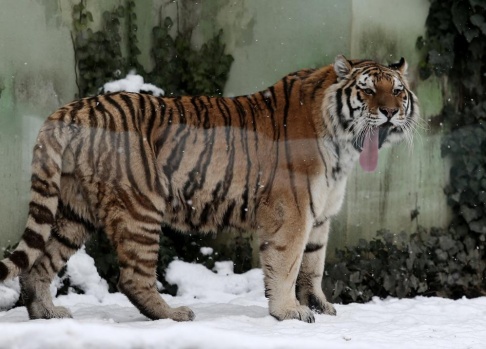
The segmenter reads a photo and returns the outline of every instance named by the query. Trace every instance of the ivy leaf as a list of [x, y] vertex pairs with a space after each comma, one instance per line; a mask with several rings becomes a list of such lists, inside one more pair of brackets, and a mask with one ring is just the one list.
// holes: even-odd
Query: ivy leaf
[[478, 233], [486, 234], [486, 217], [485, 217], [481, 219], [470, 223], [469, 224], [470, 229], [475, 232]]
[[455, 26], [460, 33], [463, 33], [466, 28], [468, 21], [468, 6], [465, 2], [459, 1], [455, 2], [451, 8], [452, 18], [452, 20]]
[[483, 34], [486, 34], [486, 22], [483, 15], [478, 13], [473, 15], [470, 18], [471, 23], [480, 28]]
[[472, 6], [476, 6], [481, 7], [485, 9], [486, 9], [486, 2], [483, 0], [469, 0], [469, 2], [471, 5]]
[[479, 36], [479, 30], [475, 28], [471, 29], [467, 29], [463, 32], [466, 39], [469, 43], [475, 38]]
[[164, 28], [165, 26], [168, 30], [169, 29], [173, 26], [173, 22], [171, 18], [170, 17], [166, 17], [164, 20]]

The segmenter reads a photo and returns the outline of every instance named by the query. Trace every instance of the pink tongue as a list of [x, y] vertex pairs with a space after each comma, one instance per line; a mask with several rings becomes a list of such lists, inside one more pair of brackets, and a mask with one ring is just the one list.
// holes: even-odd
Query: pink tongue
[[376, 169], [378, 161], [378, 144], [379, 142], [378, 137], [379, 133], [377, 129], [375, 129], [365, 135], [365, 138], [362, 151], [360, 155], [359, 161], [361, 166], [364, 171], [368, 172], [372, 172]]

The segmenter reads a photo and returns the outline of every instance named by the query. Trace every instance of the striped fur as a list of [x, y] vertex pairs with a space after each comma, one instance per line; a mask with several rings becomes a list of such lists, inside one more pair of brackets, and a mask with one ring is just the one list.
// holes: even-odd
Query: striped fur
[[[321, 284], [330, 218], [337, 213], [343, 200], [346, 178], [358, 158], [364, 132], [371, 125], [378, 126], [380, 108], [399, 108], [394, 125], [386, 128], [380, 143], [385, 144], [408, 138], [418, 117], [416, 98], [409, 90], [404, 77], [405, 61], [389, 68], [371, 61], [349, 61], [340, 55], [334, 64], [315, 70], [304, 70], [288, 75], [267, 90], [250, 95], [231, 98], [211, 97], [173, 97], [159, 98], [143, 94], [115, 93], [79, 100], [61, 108], [49, 117], [41, 129], [34, 150], [32, 168], [32, 196], [26, 228], [19, 246], [10, 257], [0, 262], [0, 281], [20, 275], [24, 299], [31, 318], [70, 317], [68, 309], [53, 306], [49, 291], [49, 282], [96, 228], [104, 230], [117, 251], [121, 270], [119, 288], [143, 314], [152, 319], [169, 318], [180, 321], [192, 320], [195, 314], [186, 307], [170, 308], [157, 293], [155, 286], [160, 227], [166, 225], [184, 232], [211, 232], [229, 228], [257, 231], [261, 244], [260, 250], [270, 314], [280, 320], [294, 318], [313, 323], [314, 318], [310, 308], [319, 313], [335, 314], [335, 310], [322, 293]], [[372, 87], [376, 92], [373, 97], [362, 91]]]

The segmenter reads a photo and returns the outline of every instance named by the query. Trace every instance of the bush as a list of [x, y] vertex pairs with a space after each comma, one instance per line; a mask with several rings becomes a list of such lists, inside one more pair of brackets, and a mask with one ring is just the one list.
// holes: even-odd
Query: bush
[[331, 301], [345, 304], [353, 302], [368, 302], [374, 295], [384, 299], [389, 296], [401, 298], [419, 296], [437, 296], [455, 299], [463, 297], [475, 297], [486, 295], [486, 256], [484, 244], [481, 240], [484, 235], [471, 236], [464, 225], [447, 229], [432, 228], [429, 232], [422, 228], [410, 236], [405, 233], [393, 234], [386, 230], [379, 231], [376, 238], [369, 242], [361, 239], [358, 246], [336, 251], [337, 262], [326, 266], [323, 284], [324, 291]]

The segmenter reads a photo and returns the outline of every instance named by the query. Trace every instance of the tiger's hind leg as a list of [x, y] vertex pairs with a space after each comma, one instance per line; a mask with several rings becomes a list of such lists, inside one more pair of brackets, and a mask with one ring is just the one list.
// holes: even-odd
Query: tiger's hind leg
[[71, 314], [68, 309], [53, 304], [52, 297], [50, 291], [50, 285], [53, 279], [66, 263], [71, 256], [83, 245], [87, 238], [89, 233], [85, 222], [79, 219], [66, 208], [60, 205], [52, 231], [51, 237], [46, 244], [44, 254], [40, 256], [30, 270], [21, 275], [20, 279], [22, 300], [27, 308], [30, 319], [71, 318]]
[[301, 305], [306, 305], [315, 312], [321, 314], [336, 315], [336, 311], [333, 305], [328, 302], [322, 290], [322, 281], [324, 270], [325, 259], [330, 223], [330, 219], [319, 221], [313, 227], [306, 245], [302, 262], [297, 280], [297, 297]]
[[[120, 273], [118, 284], [119, 289], [143, 315], [153, 320], [169, 318], [178, 321], [192, 321], [195, 315], [192, 310], [186, 307], [171, 308], [162, 298], [156, 288], [156, 269], [158, 260], [159, 244], [161, 229], [161, 217], [155, 217], [160, 214], [153, 212], [135, 212], [112, 206], [107, 215], [107, 220], [105, 224], [105, 231], [115, 247], [119, 259]], [[126, 196], [120, 194], [120, 198]]]

